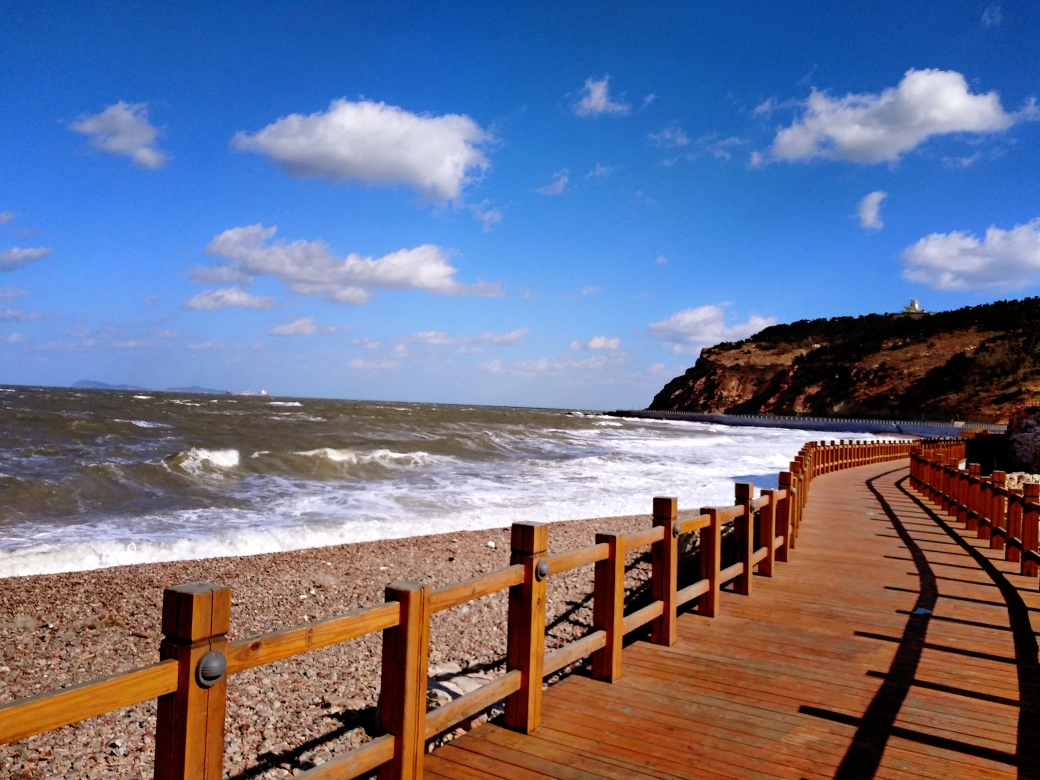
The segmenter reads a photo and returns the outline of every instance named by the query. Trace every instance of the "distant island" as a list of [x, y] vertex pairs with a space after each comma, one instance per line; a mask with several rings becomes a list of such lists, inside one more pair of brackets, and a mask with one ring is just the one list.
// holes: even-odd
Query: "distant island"
[[715, 413], [797, 415], [1004, 422], [1017, 411], [1040, 404], [1040, 296], [927, 314], [913, 303], [900, 313], [808, 320], [768, 327], [744, 341], [722, 343], [702, 351], [694, 366], [668, 383], [654, 398], [649, 409]]
[[140, 386], [127, 384], [112, 384], [91, 380], [80, 380], [70, 386], [79, 389], [95, 389], [106, 390], [137, 391], [168, 392], [225, 394], [230, 391], [200, 387], [196, 385], [183, 387], [159, 388], [148, 388]]

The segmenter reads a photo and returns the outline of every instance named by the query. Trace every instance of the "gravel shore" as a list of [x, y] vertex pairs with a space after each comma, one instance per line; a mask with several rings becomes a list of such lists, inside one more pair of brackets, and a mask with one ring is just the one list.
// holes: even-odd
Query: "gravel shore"
[[[502, 528], [252, 556], [118, 567], [94, 571], [0, 579], [0, 704], [158, 661], [162, 591], [166, 586], [203, 579], [232, 587], [231, 640], [246, 638], [382, 602], [384, 586], [397, 580], [419, 580], [437, 587], [508, 566], [510, 530]], [[237, 674], [229, 679], [224, 776], [231, 778], [274, 778], [294, 775], [368, 740], [379, 692], [380, 636], [374, 635]], [[151, 778], [154, 749], [155, 701], [151, 701], [0, 748], [0, 778]], [[434, 616], [430, 632], [431, 707], [444, 702], [504, 670], [507, 595], [505, 591]], [[586, 633], [591, 619], [592, 566], [550, 578], [547, 605], [548, 648], [558, 647]], [[549, 551], [558, 552], [592, 545], [596, 531], [646, 529], [651, 525], [648, 514], [550, 524]], [[639, 601], [649, 573], [648, 548], [629, 556], [629, 597]]]

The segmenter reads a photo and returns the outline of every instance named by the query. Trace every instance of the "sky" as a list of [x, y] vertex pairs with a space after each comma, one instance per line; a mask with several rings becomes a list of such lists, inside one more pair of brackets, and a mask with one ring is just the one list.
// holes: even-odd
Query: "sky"
[[702, 347], [748, 336], [773, 322], [897, 311], [916, 297], [928, 311], [1040, 294], [1040, 6], [1030, 2], [754, 3], [715, 3], [95, 3], [0, 3], [0, 383], [66, 385], [84, 379], [159, 388], [194, 385], [281, 395], [577, 408], [643, 408], [667, 380], [694, 364]]

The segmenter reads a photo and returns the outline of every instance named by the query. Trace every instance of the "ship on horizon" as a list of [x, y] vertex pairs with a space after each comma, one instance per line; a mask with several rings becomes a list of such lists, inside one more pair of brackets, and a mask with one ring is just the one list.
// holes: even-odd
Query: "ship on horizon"
[[260, 392], [250, 391], [235, 391], [229, 390], [227, 395], [236, 396], [259, 397], [267, 397], [269, 393], [263, 388]]

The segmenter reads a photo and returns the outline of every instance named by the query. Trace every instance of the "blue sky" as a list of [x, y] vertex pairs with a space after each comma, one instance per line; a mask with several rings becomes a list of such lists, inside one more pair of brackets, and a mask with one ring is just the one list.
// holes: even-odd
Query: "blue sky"
[[1031, 3], [726, 3], [666, 4], [317, 4], [0, 3], [0, 382], [63, 385], [85, 378], [160, 387], [194, 384], [292, 395], [594, 408], [644, 406], [667, 379], [691, 366], [702, 346], [746, 336], [769, 322], [898, 310], [913, 296], [933, 310], [1037, 293], [1040, 281], [1040, 108], [1040, 8]]

